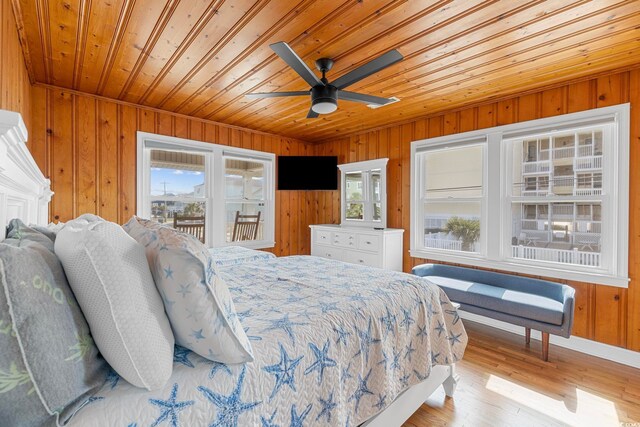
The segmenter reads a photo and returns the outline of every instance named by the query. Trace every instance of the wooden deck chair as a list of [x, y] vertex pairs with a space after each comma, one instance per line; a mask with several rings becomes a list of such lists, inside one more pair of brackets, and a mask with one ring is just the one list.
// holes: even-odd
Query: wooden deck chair
[[259, 212], [255, 215], [241, 215], [240, 211], [236, 211], [236, 215], [234, 225], [232, 237], [232, 241], [256, 240], [257, 236], [261, 213]]
[[190, 234], [194, 235], [197, 239], [198, 238], [203, 244], [205, 240], [205, 216], [192, 217], [180, 216], [176, 215], [173, 219], [173, 226], [176, 230]]

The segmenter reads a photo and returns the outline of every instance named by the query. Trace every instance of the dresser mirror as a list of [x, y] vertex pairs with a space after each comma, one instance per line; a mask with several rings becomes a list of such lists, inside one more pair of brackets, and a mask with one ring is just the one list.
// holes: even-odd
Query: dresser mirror
[[338, 166], [341, 172], [341, 226], [356, 226], [378, 228], [386, 228], [387, 223], [386, 190], [386, 167], [388, 158], [344, 164]]

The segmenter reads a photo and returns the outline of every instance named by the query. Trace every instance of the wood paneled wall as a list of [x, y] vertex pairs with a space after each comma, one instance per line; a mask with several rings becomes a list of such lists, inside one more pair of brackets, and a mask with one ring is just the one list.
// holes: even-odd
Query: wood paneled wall
[[[54, 196], [50, 205], [51, 220], [67, 221], [83, 213], [94, 213], [108, 220], [124, 224], [136, 211], [136, 131], [143, 131], [274, 153], [278, 155], [308, 155], [314, 147], [297, 140], [222, 125], [212, 122], [175, 115], [77, 93], [36, 86], [33, 90], [33, 118], [30, 132], [32, 144], [31, 151], [44, 174], [51, 179]], [[278, 255], [308, 254], [310, 241], [308, 211], [312, 201], [312, 193], [297, 191], [276, 191], [276, 246], [271, 250]]]
[[19, 39], [14, 16], [10, 0], [0, 0], [0, 109], [10, 110], [20, 112], [28, 128], [30, 123], [30, 112], [31, 86], [23, 58], [22, 50]]
[[[639, 56], [638, 0], [608, 1], [561, 0], [495, 1], [470, 0], [466, 1], [342, 0], [325, 1], [301, 0], [117, 0], [12, 0], [25, 44], [25, 56], [34, 82], [44, 83], [282, 135], [317, 142], [327, 138], [420, 117], [427, 111], [438, 111], [595, 73], [636, 64]], [[248, 100], [244, 95], [251, 92], [292, 91], [309, 90], [308, 85], [267, 46], [275, 41], [286, 41], [309, 66], [320, 57], [334, 58], [335, 63], [327, 77], [332, 80], [396, 47], [406, 59], [350, 86], [349, 90], [377, 96], [398, 96], [403, 102], [372, 111], [357, 103], [339, 101], [339, 112], [314, 120], [304, 119], [310, 106], [309, 97], [288, 97], [264, 100]]]
[[[409, 257], [410, 197], [410, 141], [468, 131], [622, 103], [631, 102], [631, 146], [629, 268], [631, 283], [627, 289], [570, 281], [565, 281], [577, 290], [574, 335], [605, 343], [640, 351], [640, 69], [614, 74], [492, 103], [487, 103], [414, 121], [408, 123], [323, 142], [316, 147], [316, 155], [338, 155], [341, 163], [388, 157], [388, 227], [404, 228], [404, 270], [409, 271], [413, 266], [428, 261]], [[318, 193], [314, 203], [317, 223], [340, 223], [340, 197], [338, 191]]]

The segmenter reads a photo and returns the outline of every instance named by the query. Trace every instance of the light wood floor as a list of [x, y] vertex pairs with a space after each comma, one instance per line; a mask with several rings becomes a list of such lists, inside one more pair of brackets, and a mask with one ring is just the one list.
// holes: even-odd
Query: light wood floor
[[524, 337], [465, 321], [465, 325], [470, 339], [463, 361], [458, 364], [458, 372], [461, 378], [453, 399], [446, 398], [441, 388], [408, 421], [405, 427], [446, 426], [493, 426], [611, 426], [640, 427], [640, 370], [551, 345], [548, 363], [539, 359], [540, 342], [532, 339], [530, 349], [524, 343]]

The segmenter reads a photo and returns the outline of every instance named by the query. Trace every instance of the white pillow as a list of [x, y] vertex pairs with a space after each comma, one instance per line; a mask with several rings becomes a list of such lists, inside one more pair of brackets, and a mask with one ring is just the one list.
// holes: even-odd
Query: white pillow
[[163, 305], [152, 278], [143, 248], [117, 224], [105, 221], [93, 215], [84, 215], [75, 220], [68, 222], [58, 234], [55, 243], [55, 251], [63, 266], [70, 284], [88, 323], [95, 343], [105, 359], [117, 373], [133, 385], [151, 390], [158, 389], [165, 385], [172, 373], [174, 339]]
[[45, 227], [49, 230], [55, 234], [57, 234], [65, 226], [65, 222], [58, 221], [60, 222], [57, 223], [51, 222]]
[[123, 228], [140, 243], [144, 246], [149, 264], [157, 287], [161, 294], [175, 335], [176, 343], [191, 350], [208, 359], [228, 364], [240, 363], [253, 361], [252, 348], [235, 310], [230, 291], [218, 273], [210, 253], [204, 245], [192, 235], [183, 233], [151, 221], [141, 219], [134, 216]]

